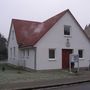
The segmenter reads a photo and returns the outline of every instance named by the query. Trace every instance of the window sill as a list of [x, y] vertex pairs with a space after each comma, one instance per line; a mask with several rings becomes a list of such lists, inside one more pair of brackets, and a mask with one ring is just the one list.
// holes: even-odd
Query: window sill
[[56, 61], [56, 59], [49, 59], [49, 61]]
[[79, 58], [79, 60], [84, 60], [84, 58]]
[[64, 37], [68, 38], [72, 38], [72, 36], [70, 35], [64, 35]]
[[29, 59], [29, 56], [26, 58]]

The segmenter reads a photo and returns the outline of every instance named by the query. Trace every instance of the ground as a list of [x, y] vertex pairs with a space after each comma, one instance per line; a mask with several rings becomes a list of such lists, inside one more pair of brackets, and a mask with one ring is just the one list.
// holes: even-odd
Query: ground
[[[67, 78], [65, 77], [70, 78], [71, 76], [71, 75], [67, 70], [63, 70], [57, 71], [59, 70], [55, 71], [51, 72], [53, 71], [48, 71], [42, 72], [44, 71], [37, 71], [39, 72], [35, 71], [30, 71], [32, 72], [28, 71], [20, 70], [20, 71], [17, 69], [10, 67], [5, 64], [0, 64], [0, 84], [8, 83], [15, 82], [30, 81], [37, 81], [42, 80], [46, 80], [50, 79], [48, 80], [52, 79], [50, 80], [54, 79], [58, 79]], [[6, 70], [2, 70], [4, 65], [5, 69]]]
[[50, 86], [65, 85], [69, 85], [73, 83], [77, 83], [90, 81], [90, 72], [89, 70], [81, 71], [78, 73], [71, 73], [67, 70], [62, 70], [46, 71], [29, 71], [21, 70], [11, 67], [6, 64], [0, 64], [0, 90], [9, 90], [16, 89], [20, 89], [24, 88], [24, 89], [28, 88], [30, 89], [41, 88]]

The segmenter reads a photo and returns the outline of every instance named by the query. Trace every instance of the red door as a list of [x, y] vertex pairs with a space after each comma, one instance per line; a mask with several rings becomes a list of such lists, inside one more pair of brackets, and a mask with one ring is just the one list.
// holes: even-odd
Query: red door
[[62, 69], [68, 69], [69, 67], [69, 55], [72, 53], [72, 49], [62, 49]]

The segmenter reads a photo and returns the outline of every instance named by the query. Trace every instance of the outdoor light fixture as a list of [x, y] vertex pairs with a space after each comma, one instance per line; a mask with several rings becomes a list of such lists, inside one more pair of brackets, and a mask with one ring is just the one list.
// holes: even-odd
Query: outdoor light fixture
[[68, 38], [66, 40], [66, 47], [70, 47], [70, 42]]

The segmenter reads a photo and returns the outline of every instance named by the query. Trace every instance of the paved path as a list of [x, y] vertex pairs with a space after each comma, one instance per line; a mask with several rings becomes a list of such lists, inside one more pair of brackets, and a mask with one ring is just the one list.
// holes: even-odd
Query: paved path
[[78, 76], [77, 74], [74, 78], [73, 76], [69, 78], [59, 79], [49, 80], [45, 80], [31, 81], [19, 82], [15, 83], [1, 84], [0, 85], [0, 90], [12, 90], [13, 88], [13, 90], [17, 89], [22, 90], [26, 90], [27, 87], [28, 90], [31, 89], [35, 89], [48, 87], [57, 86], [69, 85], [79, 83], [85, 82], [89, 82], [90, 80], [90, 71], [86, 71], [88, 72], [81, 72]]

